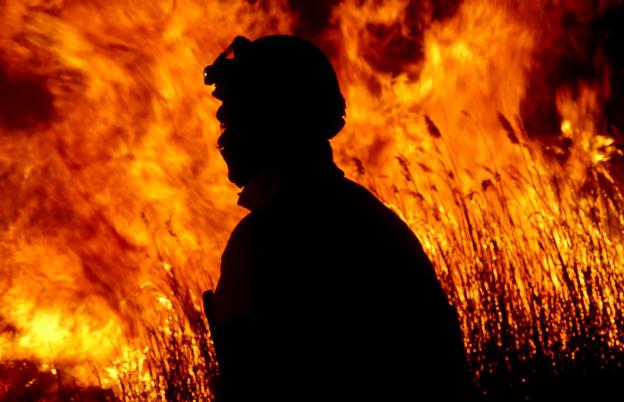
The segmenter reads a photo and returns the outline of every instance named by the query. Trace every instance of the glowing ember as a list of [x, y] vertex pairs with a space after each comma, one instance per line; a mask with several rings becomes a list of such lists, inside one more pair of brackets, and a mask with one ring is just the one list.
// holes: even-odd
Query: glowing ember
[[[586, 56], [576, 42], [593, 19], [607, 14], [622, 2], [605, 2], [589, 9], [583, 4], [473, 0], [434, 2], [344, 0], [319, 4], [327, 9], [327, 21], [307, 21], [306, 8], [295, 1], [210, 1], [160, 2], [99, 0], [90, 2], [9, 0], [0, 4], [0, 226], [0, 396], [49, 395], [64, 387], [101, 392], [108, 387], [127, 400], [208, 400], [214, 368], [199, 296], [216, 281], [221, 251], [229, 233], [245, 212], [234, 205], [237, 189], [229, 183], [215, 143], [219, 130], [214, 115], [217, 103], [202, 84], [201, 70], [239, 33], [252, 38], [275, 32], [296, 32], [308, 35], [332, 55], [347, 102], [348, 125], [333, 143], [337, 159], [348, 175], [371, 189], [406, 220], [423, 242], [449, 295], [460, 310], [466, 345], [476, 376], [505, 366], [512, 370], [533, 357], [563, 365], [585, 353], [597, 354], [604, 365], [624, 349], [624, 211], [624, 196], [615, 170], [623, 163], [618, 128], [607, 125], [612, 73], [607, 56], [598, 48]], [[560, 44], [582, 52], [593, 73], [558, 79], [552, 61], [569, 50]]]

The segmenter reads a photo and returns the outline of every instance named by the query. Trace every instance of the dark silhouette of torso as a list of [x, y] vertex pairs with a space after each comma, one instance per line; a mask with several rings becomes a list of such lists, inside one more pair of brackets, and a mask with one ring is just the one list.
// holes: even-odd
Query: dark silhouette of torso
[[215, 336], [222, 373], [222, 390], [225, 401], [272, 400], [431, 400], [425, 395], [434, 395], [436, 400], [461, 396], [465, 372], [463, 348], [457, 318], [435, 276], [432, 266], [414, 235], [404, 222], [363, 187], [345, 178], [340, 170], [329, 162], [321, 169], [297, 172], [296, 179], [284, 181], [270, 200], [250, 213], [234, 230], [223, 255], [221, 277], [215, 295], [213, 310], [217, 328]]

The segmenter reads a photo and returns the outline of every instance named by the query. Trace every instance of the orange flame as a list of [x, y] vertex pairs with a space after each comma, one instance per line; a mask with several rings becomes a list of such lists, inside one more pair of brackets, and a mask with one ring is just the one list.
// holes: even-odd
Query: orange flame
[[[245, 212], [234, 206], [237, 189], [226, 182], [226, 172], [215, 145], [219, 129], [214, 117], [217, 103], [201, 83], [201, 70], [239, 33], [253, 38], [271, 33], [296, 31], [297, 17], [289, 11], [287, 1], [187, 2], [101, 1], [84, 2], [10, 0], [0, 5], [0, 84], [12, 98], [0, 119], [0, 223], [4, 229], [0, 234], [0, 360], [34, 359], [49, 370], [61, 367], [82, 383], [116, 387], [121, 376], [133, 374], [150, 398], [161, 396], [156, 380], [145, 369], [151, 324], [175, 332], [178, 309], [169, 280], [174, 270], [181, 288], [189, 289], [190, 303], [199, 306], [198, 294], [216, 282], [221, 251], [232, 228]], [[522, 110], [532, 75], [540, 69], [536, 55], [552, 44], [544, 43], [557, 29], [543, 22], [554, 18], [539, 1], [531, 4], [466, 0], [442, 12], [404, 0], [382, 2], [343, 0], [332, 9], [326, 30], [313, 38], [331, 50], [348, 106], [348, 124], [333, 143], [339, 163], [349, 176], [369, 187], [410, 224], [427, 250], [450, 297], [460, 310], [467, 349], [478, 373], [488, 368], [486, 345], [494, 344], [531, 355], [538, 351], [554, 356], [572, 356], [583, 346], [569, 343], [591, 323], [610, 349], [624, 351], [624, 329], [618, 315], [624, 305], [622, 192], [608, 165], [619, 155], [614, 138], [601, 129], [605, 102], [609, 95], [608, 64], [598, 62], [607, 72], [595, 80], [579, 83], [579, 91], [563, 85], [556, 89], [556, 107], [561, 117], [560, 137], [566, 147], [540, 140], [523, 126]]]

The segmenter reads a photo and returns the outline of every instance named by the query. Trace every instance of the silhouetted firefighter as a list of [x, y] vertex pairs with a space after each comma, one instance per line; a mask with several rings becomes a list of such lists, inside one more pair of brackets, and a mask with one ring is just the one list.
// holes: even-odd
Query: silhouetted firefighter
[[306, 400], [379, 401], [462, 400], [466, 365], [456, 311], [451, 307], [417, 238], [402, 220], [364, 188], [345, 178], [343, 172], [334, 164], [329, 141], [344, 127], [345, 105], [334, 70], [322, 51], [307, 41], [292, 36], [276, 35], [251, 41], [239, 36], [204, 72], [205, 84], [217, 86], [212, 95], [224, 102], [216, 114], [223, 130], [218, 142], [231, 181], [243, 189], [238, 204], [252, 210], [234, 230], [222, 257], [221, 276], [214, 294], [207, 292], [205, 299], [221, 371], [219, 401], [299, 401]]

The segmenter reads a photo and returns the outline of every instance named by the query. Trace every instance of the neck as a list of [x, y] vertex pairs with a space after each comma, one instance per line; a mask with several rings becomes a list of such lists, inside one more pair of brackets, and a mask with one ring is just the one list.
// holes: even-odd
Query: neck
[[281, 190], [291, 189], [303, 186], [309, 186], [316, 182], [326, 180], [331, 177], [340, 177], [344, 176], [343, 172], [337, 167], [333, 161], [332, 148], [327, 140], [315, 148], [306, 147], [306, 153], [291, 152], [280, 158], [279, 166], [262, 168], [248, 181], [239, 195], [238, 204], [248, 209], [253, 210], [267, 203]]
[[260, 170], [249, 179], [239, 194], [238, 205], [239, 205], [249, 210], [254, 210], [270, 201], [277, 192], [280, 186], [280, 180], [277, 172], [273, 169], [266, 168]]
[[280, 161], [277, 170], [281, 178], [284, 180], [298, 179], [302, 177], [312, 177], [325, 174], [338, 168], [333, 161], [333, 153], [329, 141], [322, 141], [317, 143], [307, 144], [302, 148], [306, 150], [302, 153], [295, 148], [289, 152], [287, 150], [281, 153]]

